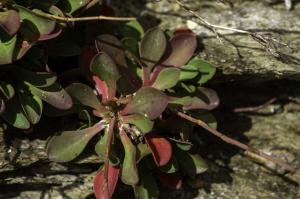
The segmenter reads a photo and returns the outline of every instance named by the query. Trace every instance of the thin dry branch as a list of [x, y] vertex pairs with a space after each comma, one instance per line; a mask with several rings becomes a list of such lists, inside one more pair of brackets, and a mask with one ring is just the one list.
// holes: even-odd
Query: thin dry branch
[[223, 134], [215, 129], [214, 129], [210, 127], [204, 122], [198, 119], [196, 119], [186, 114], [181, 112], [177, 112], [177, 115], [182, 118], [187, 120], [200, 126], [209, 132], [223, 140], [223, 141], [227, 143], [238, 147], [239, 148], [244, 150], [244, 154], [252, 159], [256, 160], [254, 161], [265, 165], [265, 166], [269, 168], [268, 165], [270, 162], [275, 164], [282, 168], [284, 171], [288, 172], [291, 177], [289, 178], [293, 181], [299, 184], [300, 186], [300, 171], [298, 168], [294, 167], [283, 161], [275, 158], [270, 155], [267, 154], [249, 146], [238, 141]]
[[36, 15], [53, 20], [55, 20], [61, 22], [67, 22], [65, 23], [72, 22], [89, 21], [107, 20], [110, 21], [127, 21], [136, 20], [136, 18], [134, 17], [120, 17], [102, 16], [104, 15], [97, 16], [83, 17], [79, 17], [75, 18], [67, 17], [58, 16], [46, 13], [42, 13], [38, 12], [40, 13], [35, 13]]

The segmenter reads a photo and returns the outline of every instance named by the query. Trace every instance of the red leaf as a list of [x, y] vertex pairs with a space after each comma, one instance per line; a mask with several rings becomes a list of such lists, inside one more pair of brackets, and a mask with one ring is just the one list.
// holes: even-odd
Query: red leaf
[[[93, 190], [94, 188], [94, 193], [97, 199], [106, 199], [104, 189], [106, 189], [106, 186], [104, 180], [104, 170], [102, 169], [101, 171], [97, 173], [94, 179], [94, 183]], [[120, 169], [112, 166], [109, 166], [108, 171], [108, 189], [109, 199], [111, 198], [113, 194], [118, 181]]]
[[97, 53], [97, 52], [96, 48], [92, 46], [86, 45], [87, 46], [83, 46], [82, 50], [81, 48], [81, 53], [79, 57], [79, 66], [81, 71], [84, 76], [90, 80], [91, 80], [90, 63], [93, 58]]
[[196, 35], [191, 29], [184, 27], [180, 28], [179, 28], [174, 31], [173, 35], [175, 35], [187, 33], [191, 33], [195, 35]]
[[172, 157], [172, 147], [168, 140], [162, 137], [155, 134], [146, 134], [145, 136], [145, 140], [147, 144], [150, 149], [155, 162], [157, 166], [161, 166], [165, 165], [169, 162]]
[[161, 172], [158, 175], [159, 178], [162, 183], [167, 186], [173, 189], [177, 189], [177, 190], [181, 188], [182, 184], [182, 180], [180, 176], [177, 173], [169, 174]]
[[97, 90], [97, 91], [102, 97], [102, 101], [106, 101], [109, 97], [109, 92], [108, 94], [109, 90], [108, 87], [105, 81], [103, 81], [97, 76], [92, 76], [93, 81], [95, 82], [95, 86]]

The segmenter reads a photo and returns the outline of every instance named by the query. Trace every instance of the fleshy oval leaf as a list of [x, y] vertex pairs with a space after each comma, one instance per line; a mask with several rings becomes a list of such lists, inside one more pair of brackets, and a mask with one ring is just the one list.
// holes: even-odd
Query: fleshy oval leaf
[[[101, 169], [96, 175], [94, 179], [93, 187], [94, 193], [97, 199], [108, 199], [106, 198], [105, 194], [104, 189], [106, 189], [106, 185], [104, 175], [104, 169]], [[108, 171], [108, 180], [107, 178], [108, 191], [109, 199], [111, 199], [117, 184], [119, 176], [120, 169], [118, 167], [114, 167], [110, 165], [109, 164]]]
[[180, 70], [176, 68], [163, 68], [165, 69], [161, 70], [153, 84], [152, 87], [156, 88], [160, 90], [163, 90], [168, 89], [173, 87], [178, 83], [180, 75]]
[[46, 149], [48, 156], [48, 157], [51, 161], [60, 162], [68, 162], [74, 159], [79, 155], [80, 155], [92, 137], [105, 128], [105, 126], [103, 123], [99, 122], [93, 126], [85, 129], [72, 131], [65, 131], [58, 134], [54, 136], [48, 141]]
[[5, 64], [13, 63], [12, 62], [14, 59], [14, 51], [16, 44], [17, 40], [17, 36], [15, 34], [13, 37], [9, 38], [5, 38], [5, 40], [0, 33], [0, 65]]
[[96, 110], [101, 113], [107, 111], [101, 103], [95, 94], [93, 90], [93, 89], [86, 85], [81, 83], [74, 83], [70, 85], [64, 89], [69, 93], [72, 98], [75, 99], [74, 104], [75, 102], [75, 101], [83, 105], [88, 106], [95, 109]]
[[166, 37], [165, 36], [162, 30], [158, 27], [154, 27], [154, 28], [148, 30], [145, 34], [141, 42], [140, 49], [140, 54], [141, 60], [148, 68], [150, 72], [152, 68], [153, 68], [162, 57], [166, 49], [167, 43]]
[[148, 118], [140, 114], [132, 114], [130, 115], [122, 116], [122, 122], [125, 123], [132, 124], [134, 125], [145, 134], [146, 133], [150, 132], [152, 130], [154, 123], [153, 121], [152, 121]]
[[209, 80], [214, 76], [216, 72], [216, 68], [211, 64], [203, 60], [198, 58], [195, 58], [190, 61], [189, 61], [187, 65], [196, 67], [197, 69], [201, 74], [200, 79], [199, 77], [198, 83], [201, 85], [205, 83]]
[[163, 66], [180, 67], [187, 63], [191, 57], [192, 57], [197, 46], [197, 39], [195, 34], [193, 33], [180, 33], [182, 34], [177, 34], [172, 37], [170, 41], [170, 47], [164, 56], [163, 60], [161, 64]]
[[145, 140], [147, 144], [150, 149], [154, 160], [157, 166], [163, 166], [165, 165], [171, 160], [172, 156], [172, 147], [169, 141], [166, 139], [162, 137], [155, 134], [146, 134], [145, 136]]
[[15, 34], [18, 30], [20, 26], [20, 18], [18, 12], [17, 12], [14, 10], [7, 10], [9, 11], [0, 12], [0, 26], [7, 34], [11, 36]]
[[122, 44], [120, 40], [114, 36], [109, 34], [105, 34], [97, 36], [96, 41], [96, 45], [97, 49], [102, 51], [106, 53], [113, 59], [115, 63], [119, 66], [127, 67], [127, 65], [123, 48]]
[[136, 148], [132, 143], [126, 132], [122, 130], [120, 133], [120, 138], [124, 148], [125, 154], [124, 159], [122, 165], [121, 174], [121, 178], [122, 182], [128, 185], [136, 185], [139, 181], [139, 177], [137, 168], [136, 155]]
[[140, 23], [138, 21], [134, 20], [126, 23], [122, 26], [120, 27], [120, 31], [123, 36], [126, 37], [130, 37], [135, 39], [139, 41], [144, 35], [144, 30]]
[[3, 98], [7, 100], [11, 99], [15, 94], [15, 91], [12, 85], [6, 82], [2, 81], [0, 81], [0, 98]]
[[104, 81], [108, 88], [107, 99], [104, 99], [104, 101], [108, 101], [114, 98], [116, 94], [117, 86], [117, 82], [120, 77], [120, 75], [116, 65], [113, 60], [108, 54], [101, 52], [94, 57], [91, 63], [90, 68], [91, 72], [93, 73], [99, 77], [101, 81]]
[[51, 87], [42, 88], [38, 88], [27, 82], [25, 82], [32, 94], [37, 96], [43, 100], [44, 101], [50, 104], [56, 108], [64, 110], [69, 109], [72, 107], [72, 99], [69, 95], [60, 85], [56, 83], [50, 86]]
[[30, 128], [30, 123], [26, 117], [26, 116], [24, 113], [20, 103], [17, 96], [14, 96], [13, 98], [7, 101], [5, 105], [6, 107], [4, 111], [1, 115], [4, 120], [13, 126], [20, 129], [26, 129]]
[[121, 112], [122, 115], [126, 115], [135, 113], [139, 113], [144, 115], [150, 119], [151, 120], [152, 120], [160, 116], [167, 106], [168, 102], [168, 99], [166, 95], [162, 92], [154, 88], [150, 87], [143, 87], [137, 91], [133, 98], [131, 102], [129, 102], [126, 106]]

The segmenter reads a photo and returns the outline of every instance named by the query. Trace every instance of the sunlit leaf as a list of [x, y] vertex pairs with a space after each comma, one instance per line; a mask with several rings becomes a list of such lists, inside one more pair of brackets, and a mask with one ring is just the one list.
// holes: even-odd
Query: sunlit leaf
[[133, 114], [131, 115], [124, 116], [120, 117], [122, 118], [123, 123], [127, 123], [135, 125], [136, 127], [144, 133], [147, 133], [151, 131], [153, 127], [154, 123], [148, 118], [140, 114]]
[[151, 70], [156, 63], [161, 59], [165, 51], [167, 44], [166, 38], [163, 32], [158, 26], [147, 31], [141, 42], [140, 49], [140, 54], [142, 62], [148, 67], [149, 71], [151, 71]]
[[133, 54], [134, 56], [139, 57], [139, 46], [138, 41], [134, 39], [129, 37], [126, 37], [122, 39], [123, 48]]
[[108, 95], [106, 100], [110, 100], [114, 97], [115, 97], [117, 86], [117, 81], [120, 77], [120, 75], [116, 66], [113, 60], [110, 56], [103, 52], [98, 54], [93, 58], [90, 67], [91, 72], [98, 76], [101, 80], [105, 82], [108, 88]]
[[122, 110], [122, 114], [125, 115], [136, 113], [140, 113], [152, 120], [160, 116], [167, 106], [168, 102], [167, 96], [162, 92], [154, 88], [148, 87], [144, 87], [139, 90], [138, 90], [130, 103], [126, 105], [126, 107]]
[[135, 198], [138, 199], [156, 199], [158, 196], [159, 190], [158, 192], [158, 187], [156, 181], [154, 177], [150, 172], [150, 174], [146, 174], [145, 173], [141, 174], [141, 181], [140, 185], [138, 185], [134, 186]]
[[176, 68], [166, 68], [162, 70], [161, 70], [152, 86], [152, 87], [156, 88], [160, 90], [168, 89], [173, 87], [178, 83], [180, 74], [180, 70]]
[[30, 124], [25, 115], [22, 108], [17, 96], [14, 96], [14, 97], [6, 102], [6, 108], [2, 114], [3, 115], [1, 115], [4, 120], [13, 126], [20, 129], [28, 129], [30, 126]]
[[199, 84], [201, 85], [205, 83], [209, 80], [215, 75], [216, 69], [214, 66], [207, 62], [203, 60], [198, 58], [195, 58], [190, 61], [189, 61], [187, 65], [196, 67], [197, 69], [201, 74], [200, 79], [198, 81]]
[[152, 153], [151, 152], [147, 144], [139, 143], [137, 146], [137, 152], [136, 150], [137, 156], [137, 162], [138, 162], [143, 158], [148, 155]]
[[145, 136], [145, 140], [147, 144], [150, 149], [154, 160], [157, 166], [163, 166], [165, 165], [171, 160], [172, 156], [172, 147], [169, 141], [166, 139], [162, 137], [155, 134], [146, 134]]
[[93, 89], [86, 85], [81, 83], [74, 83], [66, 87], [66, 91], [70, 94], [75, 101], [73, 102], [75, 103], [77, 102], [83, 105], [93, 108], [101, 113], [101, 112], [105, 112], [107, 111], [103, 105], [102, 105], [97, 97], [94, 92]]
[[59, 85], [55, 83], [49, 87], [43, 88], [38, 88], [27, 82], [24, 83], [29, 87], [29, 88], [32, 94], [37, 96], [43, 100], [44, 101], [59, 109], [63, 109], [63, 110], [71, 108], [72, 104], [72, 99], [66, 91]]
[[104, 174], [104, 169], [100, 170], [96, 175], [94, 179], [93, 187], [94, 193], [97, 199], [108, 199], [112, 198], [112, 196], [116, 187], [118, 181], [120, 168], [115, 167], [109, 165], [108, 170], [108, 177], [107, 181], [108, 191], [109, 198], [106, 198], [104, 190], [106, 189], [106, 186]]
[[183, 80], [187, 80], [195, 78], [199, 73], [199, 71], [197, 67], [193, 65], [185, 65], [181, 67], [180, 70], [180, 78], [178, 79]]
[[18, 14], [19, 13], [14, 10], [7, 10], [9, 11], [0, 12], [0, 26], [7, 34], [11, 36], [15, 34], [18, 30], [20, 26], [20, 19]]
[[3, 37], [0, 33], [0, 65], [3, 64], [8, 64], [12, 62], [13, 60], [14, 53], [14, 49], [16, 45], [17, 37], [16, 35], [10, 38]]
[[105, 128], [105, 126], [103, 123], [99, 122], [93, 126], [85, 129], [72, 131], [66, 131], [59, 133], [51, 138], [47, 144], [46, 150], [47, 150], [48, 157], [51, 161], [60, 162], [68, 162], [74, 159], [79, 155], [80, 155], [92, 137], [101, 131], [101, 130]]
[[34, 37], [38, 37], [42, 35], [45, 35], [50, 34], [55, 30], [56, 22], [52, 20], [38, 16], [35, 12], [40, 13], [44, 13], [40, 10], [35, 9], [31, 10], [30, 10], [26, 8], [19, 5], [14, 5], [14, 7], [18, 9], [21, 22], [22, 33], [29, 37], [29, 38]]
[[138, 174], [136, 158], [136, 148], [132, 143], [125, 131], [121, 131], [120, 134], [120, 138], [124, 148], [125, 154], [122, 166], [121, 173], [121, 179], [123, 183], [130, 185], [135, 185], [139, 182], [139, 178]]

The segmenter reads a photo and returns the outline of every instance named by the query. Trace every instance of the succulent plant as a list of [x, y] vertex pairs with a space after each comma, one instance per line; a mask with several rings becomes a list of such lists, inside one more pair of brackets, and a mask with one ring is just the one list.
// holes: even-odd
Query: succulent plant
[[156, 198], [159, 190], [157, 181], [176, 189], [180, 188], [182, 183], [182, 176], [187, 175], [192, 178], [208, 169], [204, 160], [192, 150], [193, 145], [191, 139], [193, 124], [182, 120], [173, 113], [179, 110], [187, 111], [195, 117], [203, 120], [213, 127], [216, 127], [215, 119], [208, 111], [218, 106], [219, 100], [217, 94], [212, 90], [201, 86], [214, 75], [215, 69], [212, 65], [198, 58], [193, 58], [197, 45], [196, 35], [188, 29], [180, 29], [171, 33], [162, 31], [159, 27], [155, 27], [145, 32], [137, 21], [132, 21], [121, 27], [120, 35], [121, 39], [109, 34], [102, 34], [96, 37], [95, 43], [84, 46], [80, 56], [80, 67], [82, 72], [89, 81], [89, 85], [79, 82], [73, 83], [66, 87], [66, 91], [72, 98], [74, 105], [83, 106], [77, 114], [86, 122], [77, 129], [59, 132], [49, 139], [47, 146], [47, 153], [50, 160], [58, 162], [68, 162], [77, 158], [92, 139], [96, 139], [95, 151], [99, 158], [100, 168], [94, 179], [94, 193], [98, 199], [111, 198], [119, 179], [125, 184], [131, 186], [134, 190], [136, 198]]
[[51, 53], [51, 49], [61, 49], [60, 55], [69, 54], [74, 55], [74, 49], [78, 48], [75, 43], [67, 42], [66, 48], [61, 48], [59, 41], [55, 43], [49, 41], [61, 35], [67, 35], [64, 33], [66, 24], [60, 23], [54, 19], [43, 17], [45, 15], [49, 14], [62, 17], [67, 16], [77, 16], [84, 10], [99, 2], [98, 0], [94, 1], [52, 0], [40, 2], [38, 1], [1, 1], [0, 4], [0, 103], [0, 117], [4, 120], [0, 120], [0, 124], [4, 121], [15, 127], [24, 130], [30, 130], [31, 127], [39, 122], [44, 108], [42, 100], [57, 108], [63, 110], [70, 109], [72, 105], [71, 98], [57, 81], [57, 75], [48, 68], [48, 54]]

